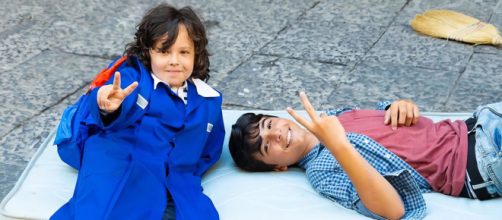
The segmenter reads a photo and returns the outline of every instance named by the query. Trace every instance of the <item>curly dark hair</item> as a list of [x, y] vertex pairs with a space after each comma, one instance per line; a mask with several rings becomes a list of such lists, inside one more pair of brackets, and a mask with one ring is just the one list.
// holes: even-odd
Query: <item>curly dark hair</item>
[[232, 157], [237, 166], [246, 171], [272, 171], [277, 166], [272, 164], [268, 164], [256, 158], [255, 154], [259, 151], [262, 143], [262, 139], [259, 135], [259, 123], [262, 118], [276, 117], [277, 116], [250, 113], [246, 113], [239, 117], [235, 124], [232, 127], [229, 142], [229, 150]]
[[178, 34], [179, 26], [182, 25], [186, 27], [189, 36], [193, 42], [195, 47], [195, 59], [193, 71], [191, 77], [200, 79], [206, 81], [209, 79], [209, 54], [206, 47], [208, 43], [205, 27], [202, 22], [193, 10], [189, 7], [185, 7], [177, 9], [167, 4], [160, 4], [147, 12], [138, 25], [134, 41], [126, 45], [124, 54], [129, 57], [133, 55], [140, 59], [144, 66], [151, 72], [151, 66], [150, 49], [152, 49], [156, 41], [164, 37], [169, 33], [169, 36], [160, 49], [160, 51], [165, 52], [174, 44]]

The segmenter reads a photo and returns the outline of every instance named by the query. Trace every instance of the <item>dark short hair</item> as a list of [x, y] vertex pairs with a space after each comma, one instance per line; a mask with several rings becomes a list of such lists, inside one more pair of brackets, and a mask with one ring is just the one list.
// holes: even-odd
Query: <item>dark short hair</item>
[[235, 124], [232, 127], [229, 142], [229, 150], [232, 157], [237, 166], [247, 171], [271, 171], [277, 166], [275, 165], [268, 164], [256, 158], [255, 154], [260, 152], [260, 147], [262, 143], [262, 139], [259, 135], [259, 123], [262, 118], [276, 117], [277, 116], [250, 113], [246, 113], [239, 117]]
[[168, 34], [168, 38], [162, 45], [160, 51], [165, 52], [175, 43], [178, 33], [180, 24], [186, 27], [189, 36], [194, 44], [195, 54], [194, 67], [191, 77], [200, 79], [206, 81], [209, 79], [209, 54], [206, 47], [208, 43], [205, 27], [202, 22], [193, 10], [189, 7], [185, 7], [177, 9], [167, 4], [161, 4], [149, 10], [137, 26], [134, 41], [126, 45], [124, 54], [128, 56], [134, 55], [139, 58], [145, 67], [151, 72], [151, 64], [150, 51], [157, 40], [162, 38]]

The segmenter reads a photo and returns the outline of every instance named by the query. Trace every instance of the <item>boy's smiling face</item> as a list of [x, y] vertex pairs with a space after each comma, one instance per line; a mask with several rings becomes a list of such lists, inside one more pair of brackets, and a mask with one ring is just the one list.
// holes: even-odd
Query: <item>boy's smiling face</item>
[[288, 119], [271, 117], [264, 117], [258, 122], [259, 136], [261, 139], [260, 151], [255, 154], [256, 159], [260, 160], [267, 164], [277, 164], [276, 170], [281, 171], [287, 170], [287, 167], [296, 163], [306, 155], [317, 140], [312, 134], [294, 122]]
[[192, 40], [189, 36], [187, 29], [184, 25], [180, 24], [178, 34], [176, 40], [172, 46], [165, 51], [160, 51], [162, 44], [167, 38], [167, 36], [156, 41], [153, 47], [150, 51], [151, 67], [153, 74], [166, 83], [171, 87], [181, 87], [187, 79], [191, 76], [194, 67], [195, 51], [195, 46]]

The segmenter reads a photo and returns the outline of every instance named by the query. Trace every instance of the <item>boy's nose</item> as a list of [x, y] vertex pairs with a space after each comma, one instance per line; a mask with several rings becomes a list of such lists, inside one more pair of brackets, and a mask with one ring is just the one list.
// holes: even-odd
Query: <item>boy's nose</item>
[[269, 140], [274, 141], [280, 141], [280, 129], [274, 129], [272, 128], [267, 134], [267, 135], [269, 139]]
[[178, 63], [178, 58], [176, 54], [174, 53], [172, 53], [169, 57], [169, 65], [177, 65]]

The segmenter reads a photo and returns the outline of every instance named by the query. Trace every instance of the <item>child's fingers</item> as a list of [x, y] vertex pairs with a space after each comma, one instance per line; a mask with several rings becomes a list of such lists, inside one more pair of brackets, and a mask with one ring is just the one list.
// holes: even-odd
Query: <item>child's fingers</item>
[[412, 124], [416, 124], [417, 123], [420, 116], [420, 114], [417, 106], [415, 106], [413, 110], [414, 112], [414, 118]]
[[287, 107], [287, 112], [299, 123], [303, 126], [308, 129], [310, 128], [310, 122], [297, 113], [297, 112], [290, 107]]
[[313, 121], [318, 119], [318, 117], [315, 111], [315, 110], [310, 102], [307, 97], [305, 93], [306, 92], [301, 91], [299, 94], [300, 98], [301, 101], [304, 107], [304, 108], [310, 117]]
[[128, 96], [130, 94], [135, 90], [133, 89], [136, 89], [138, 85], [138, 82], [136, 81], [134, 82], [124, 89], [124, 96]]
[[384, 124], [387, 125], [390, 123], [391, 114], [390, 116], [391, 111], [389, 110], [388, 109], [385, 113], [384, 120]]
[[114, 90], [118, 90], [121, 89], [121, 81], [120, 72], [116, 71], [118, 72], [115, 72], [113, 84], [113, 88]]

